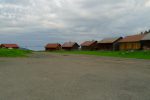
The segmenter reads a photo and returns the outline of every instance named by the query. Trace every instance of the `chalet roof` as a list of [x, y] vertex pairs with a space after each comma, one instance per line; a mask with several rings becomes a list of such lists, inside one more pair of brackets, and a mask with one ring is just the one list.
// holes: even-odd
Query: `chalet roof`
[[142, 40], [145, 35], [146, 34], [136, 34], [138, 35], [134, 35], [128, 36], [120, 40], [119, 42], [137, 42]]
[[1, 46], [8, 48], [18, 48], [20, 47], [16, 44], [1, 44]]
[[145, 35], [142, 40], [150, 40], [150, 33], [149, 33]]
[[96, 42], [98, 41], [86, 41], [82, 43], [81, 46], [90, 46]]
[[64, 47], [72, 47], [77, 44], [79, 46], [76, 42], [66, 42], [61, 46]]
[[46, 45], [45, 48], [56, 48], [60, 46], [62, 46], [58, 43], [50, 43]]
[[120, 39], [122, 39], [122, 37], [117, 37], [113, 38], [106, 38], [98, 42], [99, 43], [113, 43]]

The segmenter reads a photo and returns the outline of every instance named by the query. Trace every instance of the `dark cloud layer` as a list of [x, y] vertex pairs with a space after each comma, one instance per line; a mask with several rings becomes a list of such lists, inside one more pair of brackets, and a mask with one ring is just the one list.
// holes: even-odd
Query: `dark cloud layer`
[[81, 42], [85, 40], [93, 39], [100, 40], [106, 37], [112, 37], [128, 35], [137, 33], [144, 30], [149, 29], [150, 23], [149, 24], [150, 18], [150, 0], [0, 0], [0, 43], [9, 42], [14, 42], [18, 43], [23, 46], [37, 45], [41, 46], [49, 42], [59, 42], [63, 43], [65, 41], [76, 41]]

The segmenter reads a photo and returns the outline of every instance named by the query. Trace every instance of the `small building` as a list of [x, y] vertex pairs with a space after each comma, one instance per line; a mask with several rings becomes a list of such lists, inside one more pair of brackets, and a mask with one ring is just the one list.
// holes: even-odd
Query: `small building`
[[62, 45], [62, 49], [67, 50], [78, 50], [80, 46], [79, 47], [78, 43], [74, 42], [66, 42]]
[[97, 41], [86, 41], [81, 44], [81, 49], [84, 50], [97, 50]]
[[142, 48], [141, 40], [142, 40], [145, 35], [146, 34], [136, 34], [138, 35], [134, 35], [128, 36], [124, 38], [119, 41], [119, 49], [122, 50], [141, 50]]
[[98, 49], [101, 50], [111, 50], [109, 51], [114, 50], [119, 50], [119, 45], [118, 41], [119, 41], [123, 38], [121, 37], [118, 37], [114, 38], [106, 38], [98, 42]]
[[19, 46], [16, 44], [1, 44], [0, 46], [1, 48], [14, 49], [19, 49]]
[[57, 43], [50, 43], [46, 45], [45, 48], [46, 51], [51, 51], [60, 50], [61, 48], [61, 44]]
[[143, 38], [141, 42], [142, 42], [142, 49], [146, 50], [150, 50], [150, 33], [147, 33]]

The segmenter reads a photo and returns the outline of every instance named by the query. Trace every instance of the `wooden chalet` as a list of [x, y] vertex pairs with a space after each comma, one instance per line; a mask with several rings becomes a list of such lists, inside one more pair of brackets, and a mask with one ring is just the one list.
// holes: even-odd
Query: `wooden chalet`
[[146, 50], [150, 50], [150, 33], [147, 33], [143, 38], [141, 42], [142, 42], [142, 49]]
[[14, 49], [19, 49], [19, 46], [16, 44], [1, 44], [0, 47], [1, 48]]
[[81, 44], [81, 49], [84, 50], [96, 50], [97, 48], [97, 41], [86, 41]]
[[62, 49], [67, 50], [78, 50], [80, 46], [79, 47], [78, 43], [74, 42], [66, 42], [62, 45]]
[[145, 35], [146, 34], [136, 34], [138, 35], [134, 35], [128, 36], [124, 38], [119, 41], [119, 49], [122, 50], [141, 50], [142, 48], [141, 40], [142, 40]]
[[57, 43], [50, 43], [46, 45], [45, 48], [46, 51], [51, 51], [60, 50], [61, 48], [61, 44]]
[[114, 50], [119, 50], [119, 45], [118, 41], [119, 41], [123, 38], [121, 37], [118, 37], [114, 38], [106, 38], [98, 42], [98, 49], [101, 50], [111, 50], [109, 51]]

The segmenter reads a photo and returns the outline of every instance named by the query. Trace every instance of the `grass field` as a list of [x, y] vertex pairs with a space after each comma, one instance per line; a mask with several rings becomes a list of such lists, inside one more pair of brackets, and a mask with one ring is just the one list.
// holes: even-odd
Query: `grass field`
[[0, 49], [0, 57], [23, 57], [28, 55], [26, 54], [30, 54], [31, 52], [32, 51], [26, 50], [12, 49]]
[[131, 58], [146, 59], [150, 59], [150, 51], [55, 51], [52, 53], [56, 53], [69, 54], [79, 54], [90, 55], [105, 56], [116, 57]]

